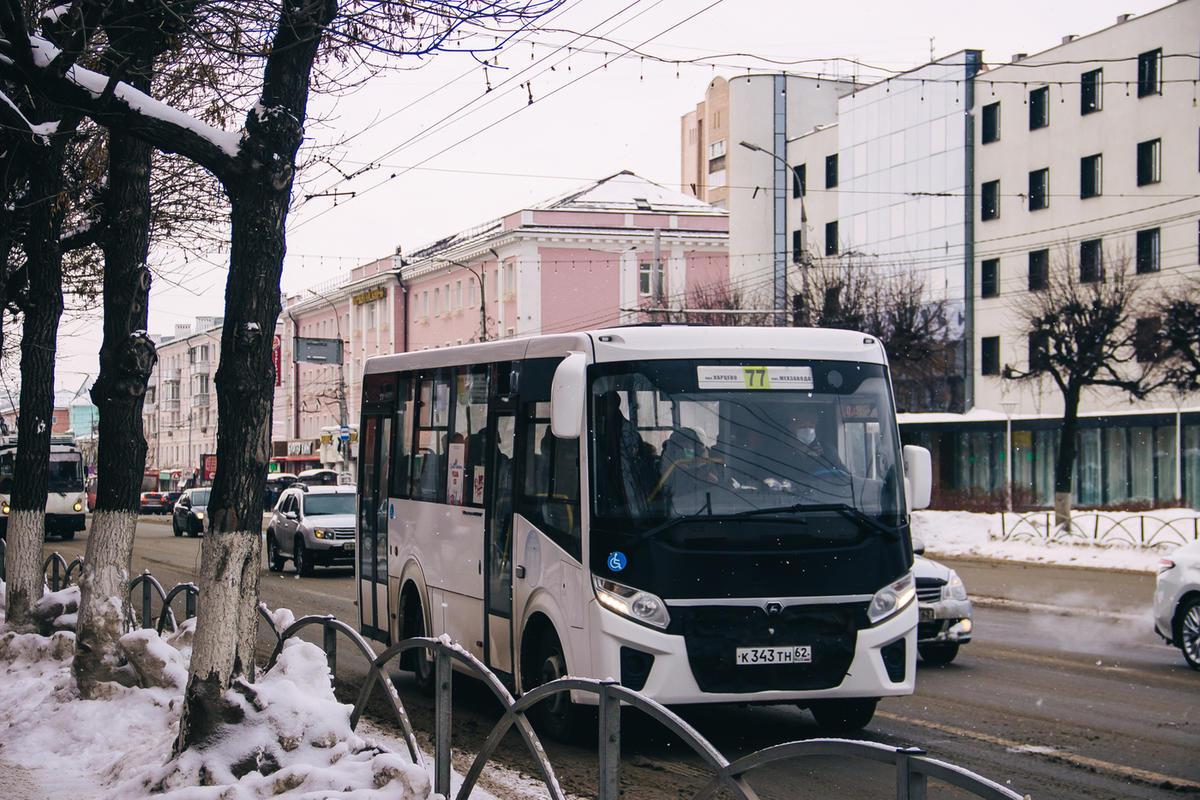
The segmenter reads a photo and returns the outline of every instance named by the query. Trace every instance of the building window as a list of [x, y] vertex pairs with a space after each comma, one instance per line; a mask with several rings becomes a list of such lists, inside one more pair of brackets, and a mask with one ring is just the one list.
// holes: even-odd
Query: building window
[[1134, 340], [1135, 357], [1138, 362], [1145, 363], [1157, 361], [1160, 357], [1161, 323], [1157, 316], [1138, 318], [1135, 323]]
[[1041, 249], [1042, 250], [1031, 251], [1028, 256], [1028, 291], [1040, 291], [1048, 288], [1049, 250]]
[[1142, 53], [1138, 57], [1138, 98], [1161, 93], [1161, 68], [1162, 52], [1161, 47], [1157, 49]]
[[1155, 228], [1138, 231], [1136, 235], [1136, 271], [1140, 274], [1156, 272], [1159, 270], [1160, 238], [1160, 228]]
[[982, 121], [981, 140], [983, 144], [995, 142], [1000, 139], [1000, 101], [982, 106]]
[[794, 230], [792, 233], [792, 261], [795, 263], [802, 263], [803, 259], [803, 232], [800, 230]]
[[838, 222], [834, 221], [825, 224], [825, 256], [837, 256], [839, 251], [838, 236]]
[[1029, 129], [1033, 130], [1048, 127], [1049, 87], [1047, 86], [1029, 91]]
[[1000, 184], [999, 180], [982, 183], [981, 200], [981, 219], [985, 221], [995, 219], [1000, 216]]
[[1048, 207], [1048, 168], [1043, 168], [1029, 173], [1029, 211], [1044, 209]]
[[508, 260], [503, 264], [504, 282], [504, 291], [505, 295], [511, 297], [515, 292], [515, 264], [513, 260]]
[[999, 297], [999, 258], [984, 260], [981, 265], [981, 296], [985, 298]]
[[1103, 281], [1102, 256], [1102, 243], [1100, 239], [1093, 239], [1080, 242], [1080, 268], [1079, 279], [1081, 283], [1090, 283]]
[[1043, 331], [1037, 331], [1030, 334], [1028, 338], [1028, 359], [1030, 372], [1039, 372], [1045, 370], [1049, 365], [1049, 334]]
[[838, 184], [838, 155], [834, 154], [826, 157], [825, 164], [825, 188], [835, 188]]
[[663, 276], [661, 270], [655, 270], [653, 263], [639, 263], [639, 293], [643, 296], [661, 297], [663, 293]]
[[1099, 111], [1102, 107], [1102, 69], [1097, 69], [1082, 73], [1080, 81], [1081, 89], [1080, 104], [1080, 114], [1084, 115]]
[[1161, 182], [1161, 139], [1137, 143], [1137, 185], [1141, 186]]
[[[440, 295], [440, 289], [435, 288], [433, 292], [433, 305], [435, 314], [440, 314], [441, 310], [440, 304], [441, 300]], [[369, 324], [367, 327], [370, 328]]]
[[1080, 197], [1085, 199], [1100, 196], [1102, 192], [1102, 154], [1095, 154], [1081, 158], [1080, 167]]
[[461, 310], [463, 306], [462, 280], [458, 280], [455, 285], [454, 302], [454, 306], [455, 310]]
[[792, 196], [793, 198], [806, 196], [806, 164], [801, 164], [792, 167], [793, 175], [793, 179]]
[[981, 340], [981, 357], [980, 361], [981, 371], [982, 375], [1000, 375], [999, 336], [992, 337], [983, 337]]

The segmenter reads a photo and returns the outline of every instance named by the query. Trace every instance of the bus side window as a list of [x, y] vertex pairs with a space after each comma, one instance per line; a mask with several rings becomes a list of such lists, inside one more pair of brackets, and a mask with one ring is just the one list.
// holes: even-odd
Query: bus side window
[[390, 476], [390, 495], [399, 498], [409, 498], [411, 489], [410, 472], [412, 450], [414, 400], [412, 396], [412, 382], [410, 376], [401, 376], [399, 381], [393, 433], [394, 439]]
[[417, 391], [417, 430], [413, 463], [413, 499], [436, 502], [443, 502], [446, 483], [446, 457], [450, 435], [448, 429], [451, 386], [445, 375], [419, 380]]
[[522, 490], [520, 494], [520, 511], [574, 558], [581, 558], [580, 508], [579, 503], [579, 440], [558, 439], [549, 430], [549, 387], [558, 358], [526, 362], [522, 375], [521, 402], [523, 465]]

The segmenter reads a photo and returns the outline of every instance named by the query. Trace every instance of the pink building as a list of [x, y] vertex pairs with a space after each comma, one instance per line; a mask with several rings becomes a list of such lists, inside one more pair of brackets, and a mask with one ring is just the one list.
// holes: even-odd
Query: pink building
[[[686, 307], [699, 290], [728, 284], [728, 212], [625, 171], [577, 190], [445, 238], [403, 256], [393, 255], [354, 269], [351, 276], [288, 298], [279, 324], [272, 469], [291, 472], [318, 465], [353, 471], [357, 452], [356, 434], [359, 396], [364, 360], [372, 355], [452, 346], [472, 342], [657, 320], [662, 314], [642, 309]], [[345, 350], [343, 369], [334, 364], [293, 364], [295, 336], [342, 340]], [[339, 445], [343, 395], [351, 441]]]

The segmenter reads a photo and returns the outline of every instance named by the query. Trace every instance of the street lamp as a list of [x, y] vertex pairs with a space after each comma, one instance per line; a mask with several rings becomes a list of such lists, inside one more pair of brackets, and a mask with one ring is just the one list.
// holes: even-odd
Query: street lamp
[[[787, 210], [786, 189], [776, 180], [775, 193], [775, 216], [774, 245], [773, 250], [775, 255], [773, 281], [774, 308], [777, 326], [785, 323], [784, 314], [786, 309], [787, 231]], [[752, 151], [766, 154], [776, 160], [786, 173], [791, 175], [795, 188], [794, 193], [800, 198], [801, 216], [799, 252], [803, 285], [804, 301], [808, 302], [807, 271], [809, 260], [807, 240], [807, 218], [802, 189], [799, 178], [783, 156], [755, 144], [742, 140], [739, 145]]]
[[478, 282], [480, 293], [480, 342], [487, 342], [486, 307], [485, 286], [482, 269], [478, 272], [471, 266], [461, 262], [450, 259], [443, 258], [439, 258], [442, 262], [466, 269]]
[[1006, 417], [1006, 454], [1005, 458], [1006, 468], [1006, 508], [1009, 512], [1013, 511], [1013, 478], [1012, 455], [1012, 416], [1019, 404], [1015, 401], [1001, 401]]

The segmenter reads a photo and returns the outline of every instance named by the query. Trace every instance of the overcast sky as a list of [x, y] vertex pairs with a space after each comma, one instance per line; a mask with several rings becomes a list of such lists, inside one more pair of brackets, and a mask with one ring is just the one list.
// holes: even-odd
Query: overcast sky
[[[794, 73], [881, 76], [881, 70], [904, 70], [964, 48], [983, 49], [986, 63], [1005, 62], [1016, 52], [1034, 53], [1057, 44], [1065, 34], [1084, 35], [1112, 25], [1119, 13], [1143, 14], [1167, 3], [1142, 0], [1011, 0], [1002, 4], [911, 0], [905, 3], [846, 0], [836, 3], [785, 2], [781, 0], [568, 0], [543, 26], [601, 35], [612, 41], [595, 42], [565, 34], [521, 36], [496, 55], [498, 66], [486, 68], [468, 54], [443, 54], [375, 79], [351, 96], [315, 99], [312, 108], [329, 121], [308, 126], [308, 136], [320, 143], [354, 137], [337, 155], [337, 171], [321, 163], [308, 170], [292, 206], [283, 288], [295, 293], [333, 280], [353, 265], [421, 245], [627, 168], [671, 188], [679, 183], [679, 118], [698, 102], [712, 76], [785, 69]], [[160, 257], [162, 273], [152, 289], [150, 331], [163, 334], [201, 314], [221, 314], [228, 252], [213, 252], [207, 263], [172, 264]], [[95, 378], [99, 327], [77, 318], [64, 321], [56, 383], [69, 394]], [[631, 47], [654, 57], [616, 56]], [[655, 58], [701, 61], [697, 64], [662, 63]], [[765, 59], [805, 62], [773, 67]], [[343, 193], [308, 199], [304, 194]]]

